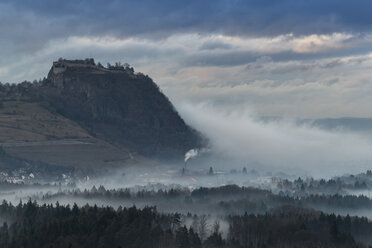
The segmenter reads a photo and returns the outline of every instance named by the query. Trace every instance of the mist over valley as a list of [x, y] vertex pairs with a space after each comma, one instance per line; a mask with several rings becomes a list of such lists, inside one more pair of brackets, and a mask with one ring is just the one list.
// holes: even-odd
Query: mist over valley
[[194, 1], [113, 1], [84, 0], [80, 1], [0, 1], [0, 248], [315, 248], [372, 248], [372, 120], [371, 107], [372, 32], [371, 3], [367, 1], [272, 1], [236, 0]]

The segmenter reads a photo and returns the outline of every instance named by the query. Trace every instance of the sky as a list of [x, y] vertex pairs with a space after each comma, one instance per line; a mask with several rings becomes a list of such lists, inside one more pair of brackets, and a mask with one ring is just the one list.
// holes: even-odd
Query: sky
[[193, 0], [185, 1], [163, 0], [139, 0], [135, 1], [101, 0], [62, 1], [48, 0], [0, 0], [0, 81], [14, 83], [42, 78], [47, 75], [53, 61], [59, 58], [76, 59], [91, 57], [103, 64], [117, 61], [129, 63], [135, 70], [148, 74], [179, 109], [189, 102], [212, 105], [225, 110], [249, 110], [257, 116], [281, 116], [298, 118], [355, 117], [371, 117], [372, 89], [371, 82], [372, 70], [372, 0], [314, 0], [310, 1], [298, 0]]

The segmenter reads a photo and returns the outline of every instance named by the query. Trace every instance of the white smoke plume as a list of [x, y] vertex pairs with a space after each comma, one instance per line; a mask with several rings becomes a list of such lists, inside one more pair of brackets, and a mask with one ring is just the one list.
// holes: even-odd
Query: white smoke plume
[[184, 161], [185, 163], [190, 159], [195, 157], [199, 154], [199, 150], [197, 149], [192, 149], [187, 152], [186, 151]]

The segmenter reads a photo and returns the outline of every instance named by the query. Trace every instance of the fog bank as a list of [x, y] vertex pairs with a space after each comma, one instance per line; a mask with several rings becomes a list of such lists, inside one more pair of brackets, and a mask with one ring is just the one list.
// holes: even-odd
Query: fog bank
[[[359, 134], [350, 131], [334, 130], [329, 131], [320, 129], [309, 124], [298, 125], [295, 120], [282, 119], [262, 120], [255, 117], [251, 111], [231, 110], [222, 109], [211, 104], [196, 104], [184, 103], [177, 106], [181, 114], [187, 122], [208, 137], [211, 143], [211, 152], [232, 160], [239, 160], [250, 167], [258, 165], [263, 169], [276, 171], [281, 170], [288, 172], [304, 174], [316, 177], [327, 177], [349, 173], [357, 173], [370, 169], [372, 162], [372, 140]], [[229, 166], [234, 167], [233, 163]]]

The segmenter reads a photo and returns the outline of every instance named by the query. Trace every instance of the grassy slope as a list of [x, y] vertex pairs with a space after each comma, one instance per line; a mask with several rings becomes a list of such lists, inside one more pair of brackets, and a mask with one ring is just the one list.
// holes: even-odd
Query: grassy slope
[[79, 168], [103, 169], [111, 167], [119, 167], [133, 161], [133, 157], [127, 150], [115, 147], [103, 141], [93, 137], [85, 130], [76, 123], [58, 114], [49, 111], [38, 104], [19, 100], [13, 100], [11, 101], [4, 101], [0, 110], [0, 145], [3, 146], [7, 153], [18, 158], [47, 163], [49, 164], [63, 166], [71, 166]]
[[75, 123], [60, 115], [49, 112], [37, 103], [33, 103], [20, 101], [9, 101], [3, 102], [3, 106], [0, 110], [0, 141], [4, 143], [9, 142], [34, 141], [43, 141], [57, 139], [90, 139], [91, 137], [85, 130]]

